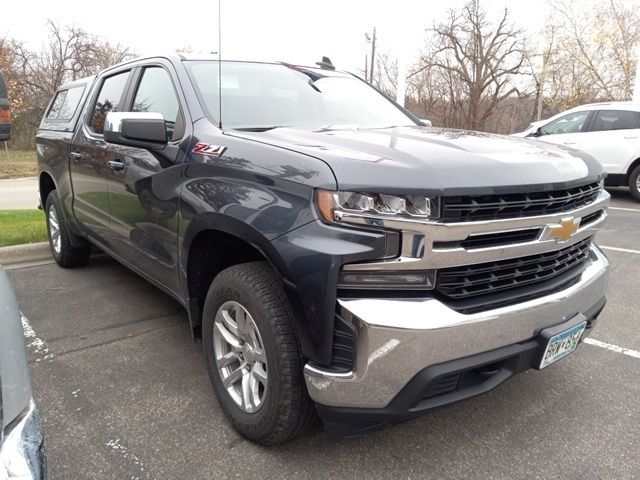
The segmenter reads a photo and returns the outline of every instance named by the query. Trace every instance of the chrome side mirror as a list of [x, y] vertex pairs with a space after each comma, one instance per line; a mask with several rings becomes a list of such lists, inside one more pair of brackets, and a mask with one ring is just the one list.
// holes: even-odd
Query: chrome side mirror
[[166, 124], [163, 115], [159, 113], [149, 112], [109, 112], [106, 117], [103, 135], [106, 142], [151, 150], [161, 150], [165, 148], [168, 142]]
[[426, 119], [419, 119], [422, 123], [423, 125], [428, 127], [432, 127], [432, 122], [430, 120]]

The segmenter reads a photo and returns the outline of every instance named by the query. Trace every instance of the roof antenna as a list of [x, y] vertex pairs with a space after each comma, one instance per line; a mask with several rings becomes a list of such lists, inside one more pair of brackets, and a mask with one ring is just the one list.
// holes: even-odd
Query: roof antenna
[[222, 77], [221, 72], [221, 4], [222, 0], [218, 0], [219, 28], [218, 37], [219, 35], [218, 56], [218, 62], [219, 66], [218, 70], [219, 96], [219, 127], [222, 131], [222, 88], [221, 81]]
[[334, 71], [335, 67], [332, 63], [329, 57], [323, 56], [322, 61], [318, 62], [316, 62], [316, 65], [320, 66], [322, 69]]

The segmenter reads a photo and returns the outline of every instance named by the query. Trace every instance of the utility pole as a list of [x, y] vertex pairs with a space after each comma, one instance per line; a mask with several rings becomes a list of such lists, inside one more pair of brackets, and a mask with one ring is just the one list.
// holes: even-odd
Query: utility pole
[[376, 40], [376, 27], [374, 27], [373, 31], [372, 44], [371, 59], [370, 74], [370, 78], [369, 82], [373, 85], [374, 73], [375, 60]]
[[365, 54], [365, 62], [364, 73], [364, 77], [365, 81], [368, 81], [368, 54]]
[[396, 94], [396, 102], [400, 105], [404, 107], [405, 105], [406, 88], [407, 66], [407, 62], [406, 53], [403, 51], [399, 53], [397, 64], [397, 71]]
[[634, 85], [632, 101], [640, 104], [640, 43], [636, 47], [637, 60], [637, 64], [635, 80]]
[[547, 73], [548, 55], [543, 56], [543, 63], [539, 81], [538, 92], [538, 96], [536, 108], [536, 120], [540, 121], [542, 117], [543, 98], [544, 92], [544, 85], [546, 78]]

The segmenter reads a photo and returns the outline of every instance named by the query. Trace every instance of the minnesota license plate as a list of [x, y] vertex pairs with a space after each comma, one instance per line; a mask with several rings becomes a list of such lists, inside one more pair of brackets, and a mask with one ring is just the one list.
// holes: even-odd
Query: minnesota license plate
[[557, 361], [566, 356], [575, 350], [586, 327], [587, 322], [585, 321], [569, 329], [550, 338], [548, 342], [539, 367], [541, 369]]

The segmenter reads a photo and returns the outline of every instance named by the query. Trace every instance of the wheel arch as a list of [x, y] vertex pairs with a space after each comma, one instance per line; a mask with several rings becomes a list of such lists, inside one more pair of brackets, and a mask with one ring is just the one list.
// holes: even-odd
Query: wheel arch
[[44, 209], [44, 205], [45, 206], [47, 198], [51, 191], [57, 190], [57, 186], [53, 177], [49, 172], [45, 171], [41, 171], [39, 175], [38, 183], [39, 189], [39, 195], [41, 204]]
[[[217, 213], [202, 213], [190, 221], [182, 240], [180, 252], [180, 279], [193, 335], [198, 338], [201, 334], [201, 320], [205, 297], [214, 278], [224, 269], [234, 265], [255, 261], [266, 261], [276, 272], [286, 285], [286, 270], [282, 259], [269, 240], [260, 233], [242, 221]], [[285, 288], [295, 315], [299, 313], [297, 298], [291, 298], [290, 289]]]
[[640, 166], [640, 155], [639, 157], [632, 161], [629, 166], [626, 172], [628, 178], [636, 167]]

